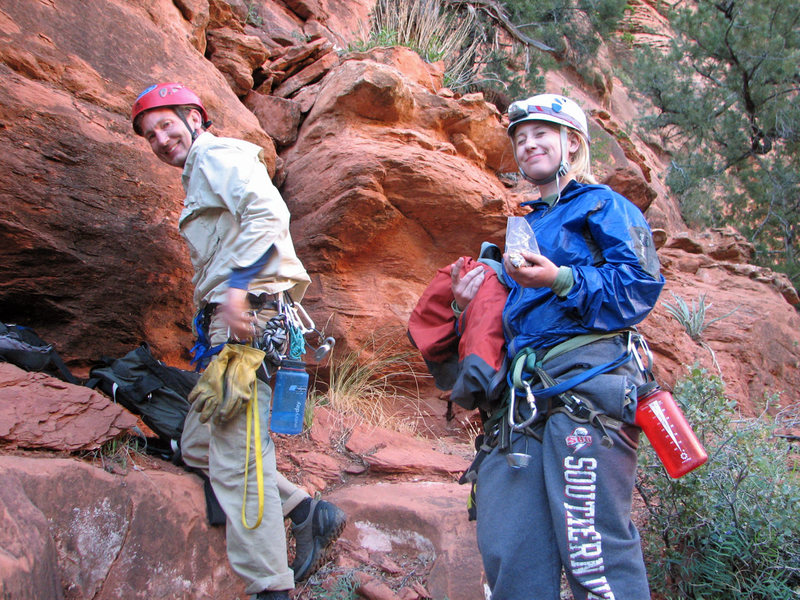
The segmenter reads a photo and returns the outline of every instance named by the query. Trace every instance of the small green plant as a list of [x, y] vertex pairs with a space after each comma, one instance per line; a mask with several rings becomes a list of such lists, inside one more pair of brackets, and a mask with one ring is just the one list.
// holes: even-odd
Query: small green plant
[[706, 294], [700, 294], [697, 305], [693, 299], [690, 308], [682, 298], [671, 292], [671, 293], [677, 304], [672, 304], [665, 301], [661, 302], [667, 310], [684, 328], [689, 336], [695, 341], [700, 342], [704, 331], [710, 324], [728, 317], [736, 311], [740, 307], [737, 307], [725, 315], [706, 321], [706, 312], [712, 305], [705, 302]]
[[334, 585], [328, 589], [319, 584], [315, 583], [313, 577], [308, 588], [309, 595], [305, 596], [305, 589], [301, 590], [300, 598], [308, 597], [317, 600], [355, 600], [360, 596], [356, 593], [359, 586], [358, 580], [356, 579], [354, 570], [351, 570], [338, 576]]
[[98, 449], [82, 453], [83, 457], [88, 459], [93, 462], [99, 463], [102, 468], [107, 471], [112, 472], [120, 469], [124, 471], [128, 469], [130, 465], [135, 465], [136, 459], [144, 456], [144, 443], [142, 439], [134, 436], [127, 435], [109, 440], [102, 444]]
[[630, 31], [626, 31], [622, 33], [622, 34], [620, 39], [625, 46], [629, 48], [633, 47], [635, 39], [633, 35]]
[[639, 455], [639, 474], [636, 488], [648, 510], [641, 532], [652, 590], [668, 600], [796, 600], [800, 591], [800, 521], [796, 518], [800, 503], [800, 478], [794, 468], [789, 444], [774, 435], [775, 422], [766, 415], [751, 419], [735, 418], [733, 402], [725, 397], [723, 380], [694, 365], [674, 389], [674, 395], [710, 456], [705, 465], [679, 479], [673, 480], [668, 477], [649, 444], [645, 441]]
[[259, 15], [258, 10], [254, 2], [247, 2], [246, 5], [247, 9], [247, 13], [246, 22], [247, 23], [256, 27], [260, 27], [263, 23], [263, 18]]

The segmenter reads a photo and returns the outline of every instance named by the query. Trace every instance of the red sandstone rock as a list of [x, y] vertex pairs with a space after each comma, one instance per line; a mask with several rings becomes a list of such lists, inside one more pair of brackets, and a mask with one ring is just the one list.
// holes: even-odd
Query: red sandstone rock
[[358, 571], [355, 575], [359, 583], [357, 589], [357, 593], [368, 600], [398, 600], [398, 596], [389, 587], [368, 574]]
[[294, 75], [288, 78], [275, 89], [273, 93], [279, 97], [286, 98], [291, 96], [303, 87], [314, 83], [323, 77], [332, 67], [336, 65], [339, 59], [334, 53], [327, 53], [317, 60], [313, 62]]
[[[0, 529], [1, 548], [15, 550], [16, 560], [0, 562], [3, 583], [13, 598], [63, 598], [77, 600], [90, 597], [99, 600], [162, 598], [185, 600], [245, 597], [243, 584], [230, 568], [226, 557], [224, 528], [211, 528], [206, 521], [204, 496], [200, 478], [186, 473], [129, 471], [125, 476], [114, 475], [76, 460], [2, 456], [0, 460], [0, 505], [5, 504], [7, 518]], [[35, 557], [41, 562], [30, 564], [23, 556]]]
[[378, 484], [367, 486], [351, 486], [334, 491], [327, 497], [348, 512], [348, 522], [343, 537], [355, 546], [374, 552], [383, 553], [402, 565], [403, 557], [416, 556], [429, 565], [428, 586], [432, 598], [457, 598], [461, 600], [483, 600], [484, 596], [481, 582], [482, 566], [475, 541], [475, 523], [467, 520], [466, 505], [469, 488], [453, 483], [419, 483]]
[[244, 99], [245, 105], [254, 113], [262, 127], [278, 145], [284, 146], [292, 144], [297, 139], [297, 130], [302, 116], [300, 103], [294, 100], [281, 98], [269, 95], [265, 95], [250, 91]]
[[292, 454], [292, 458], [298, 466], [300, 470], [311, 474], [330, 482], [338, 481], [341, 468], [339, 462], [327, 454], [319, 452], [300, 452]]
[[236, 135], [262, 145], [269, 168], [274, 170], [276, 156], [272, 141], [260, 128], [256, 119], [238, 100], [219, 71], [185, 40], [191, 26], [173, 3], [160, 0], [152, 4], [152, 13], [139, 5], [122, 6], [111, 2], [12, 3], [4, 6], [0, 19], [0, 67], [4, 84], [0, 88], [0, 144], [4, 158], [0, 166], [3, 187], [0, 193], [0, 298], [4, 320], [31, 326], [58, 347], [72, 369], [80, 371], [102, 355], [120, 356], [145, 339], [170, 364], [184, 364], [191, 341], [191, 273], [187, 253], [176, 229], [183, 196], [179, 171], [158, 162], [143, 140], [134, 136], [129, 120], [130, 108], [137, 94], [156, 80], [182, 80], [199, 91], [220, 135]]
[[254, 86], [253, 70], [267, 59], [268, 52], [258, 37], [245, 35], [227, 27], [207, 31], [208, 51], [212, 62], [226, 77], [232, 89], [237, 96], [245, 96]]
[[324, 39], [319, 38], [308, 43], [294, 46], [286, 49], [276, 58], [267, 64], [270, 69], [276, 71], [281, 71], [289, 77], [316, 60], [322, 55], [329, 53], [332, 47], [330, 43]]
[[[474, 254], [485, 239], [502, 245], [506, 214], [517, 214], [528, 189], [496, 174], [516, 171], [506, 137], [504, 117], [479, 94], [460, 95], [442, 88], [442, 65], [427, 65], [408, 49], [375, 49], [369, 53], [346, 55], [320, 82], [291, 91], [307, 118], [280, 158], [258, 119], [239, 102], [264, 60], [277, 60], [304, 39], [327, 40], [341, 51], [359, 30], [374, 0], [292, 0], [291, 4], [262, 0], [155, 0], [146, 4], [65, 0], [55, 3], [6, 3], [0, 13], [0, 134], [2, 190], [0, 194], [0, 318], [30, 325], [56, 344], [74, 369], [102, 355], [119, 356], [144, 339], [170, 364], [181, 364], [190, 345], [190, 267], [175, 228], [183, 196], [177, 171], [158, 163], [142, 140], [132, 137], [128, 110], [137, 93], [156, 80], [181, 79], [201, 93], [219, 134], [243, 137], [263, 146], [265, 159], [294, 214], [293, 233], [314, 281], [305, 302], [319, 324], [329, 319], [342, 353], [379, 334], [403, 341], [408, 314], [435, 270], [463, 254]], [[625, 124], [642, 112], [618, 80], [608, 79], [599, 91], [589, 90], [570, 72], [547, 74], [547, 92], [568, 89], [590, 113], [596, 172], [644, 208], [651, 225], [664, 228], [668, 240], [659, 252], [668, 282], [663, 302], [674, 292], [690, 302], [705, 292], [711, 318], [737, 311], [704, 331], [702, 345], [690, 339], [661, 303], [641, 326], [656, 356], [656, 375], [669, 388], [694, 360], [725, 377], [730, 394], [746, 412], [757, 412], [764, 393], [780, 392], [791, 399], [800, 385], [798, 297], [785, 277], [749, 264], [752, 249], [732, 232], [686, 232], [676, 204], [660, 180], [666, 156], [627, 131]], [[87, 475], [82, 467], [52, 467], [49, 460], [3, 472], [3, 483], [18, 479], [0, 498], [16, 525], [0, 531], [3, 550], [14, 549], [0, 563], [3, 584], [23, 585], [38, 597], [60, 597], [51, 555], [64, 564], [70, 599], [97, 589], [145, 590], [147, 597], [212, 597], [241, 595], [238, 579], [228, 573], [221, 535], [193, 520], [204, 511], [198, 482], [191, 476], [160, 477], [167, 474]], [[446, 508], [428, 505], [430, 498], [447, 505], [432, 484], [396, 484], [386, 496], [374, 485], [347, 499], [347, 486], [337, 491], [354, 515], [427, 537], [436, 551], [430, 586], [434, 597], [480, 598], [480, 569], [460, 497]], [[450, 478], [454, 472], [436, 470], [455, 458], [393, 438], [391, 451], [356, 431], [352, 444], [374, 458], [371, 473], [385, 467], [396, 478], [418, 476], [402, 469], [410, 463], [432, 476]], [[320, 411], [307, 449], [279, 442], [279, 463], [290, 472], [306, 459], [317, 473], [290, 473], [312, 490], [326, 488], [336, 467], [318, 455], [341, 442], [341, 426], [324, 427]], [[192, 574], [190, 552], [199, 547], [204, 579], [190, 595], [181, 596], [182, 579], [151, 556], [153, 537], [166, 534], [180, 541], [173, 551]], [[97, 525], [89, 539], [111, 541], [123, 529], [135, 545], [119, 549], [120, 562], [109, 571], [101, 552], [83, 556], [82, 530]], [[60, 406], [32, 435], [30, 418], [20, 419], [38, 444], [61, 417], [81, 418]], [[661, 22], [651, 3], [633, 3], [638, 42], [647, 23]], [[88, 491], [76, 508], [79, 528], [64, 511], [73, 506], [74, 486]], [[341, 469], [356, 482], [372, 476], [352, 461]], [[192, 482], [189, 494], [162, 498], [153, 491], [168, 487], [179, 495], [185, 478]], [[207, 39], [213, 39], [217, 66], [205, 58]], [[47, 542], [47, 520], [52, 520], [55, 542]], [[131, 566], [130, 555], [137, 553], [144, 565]], [[198, 531], [173, 533], [182, 523]]]
[[469, 465], [469, 461], [463, 457], [440, 453], [435, 447], [435, 441], [416, 439], [390, 430], [377, 427], [360, 426], [355, 427], [346, 444], [346, 449], [357, 454], [369, 465], [371, 470], [388, 473], [412, 473], [426, 475], [441, 474], [460, 475]]
[[[87, 40], [102, 40], [110, 20], [69, 2], [59, 4], [57, 18], [43, 5], [5, 10], [0, 57], [8, 70], [0, 97], [4, 118], [0, 146], [9, 149], [0, 171], [8, 199], [0, 213], [0, 226], [5, 233], [1, 269], [7, 269], [0, 292], [7, 318], [35, 327], [59, 346], [73, 370], [102, 355], [120, 355], [144, 339], [170, 364], [182, 364], [192, 340], [188, 330], [191, 290], [186, 252], [174, 229], [182, 195], [176, 172], [160, 164], [138, 138], [131, 138], [126, 115], [133, 97], [170, 61], [168, 72], [191, 75], [190, 83], [202, 91], [218, 133], [240, 135], [262, 144], [271, 170], [276, 162], [273, 144], [225, 86], [224, 78], [174, 34], [177, 30], [196, 40], [203, 27], [236, 29], [245, 17], [239, 4], [185, 0], [175, 5], [158, 2], [147, 12], [135, 9], [111, 21], [137, 23], [115, 35], [115, 46], [125, 50], [110, 54], [100, 42], [70, 46], [69, 28], [51, 24], [79, 22]], [[343, 349], [357, 346], [374, 330], [401, 337], [408, 314], [432, 272], [458, 255], [474, 253], [482, 240], [502, 243], [504, 215], [515, 212], [518, 195], [494, 177], [497, 170], [514, 170], [501, 116], [477, 96], [440, 95], [441, 73], [407, 49], [376, 50], [368, 55], [354, 55], [312, 92], [297, 94], [307, 117], [297, 141], [286, 151], [278, 179], [296, 218], [293, 227], [301, 255], [315, 279], [306, 301], [318, 321], [329, 319]], [[659, 164], [651, 149], [621, 135], [620, 119], [558, 74], [548, 74], [548, 86], [570, 87], [592, 116], [597, 169], [642, 207], [657, 193], [647, 213], [650, 223], [664, 228], [670, 239], [662, 253], [666, 271], [696, 276], [717, 263], [726, 272], [725, 285], [776, 289], [790, 305], [798, 298], [786, 279], [762, 269], [744, 268], [749, 250], [738, 242], [696, 244], [686, 238], [657, 178], [644, 177]], [[303, 20], [283, 7], [265, 1], [255, 7], [263, 19], [260, 28], [247, 24], [242, 31], [257, 31], [265, 49], [297, 46]], [[731, 390], [794, 389], [797, 371], [754, 348], [755, 360], [740, 359], [743, 364], [764, 364], [772, 375], [753, 373], [753, 383], [730, 382]], [[789, 348], [797, 336], [785, 306], [778, 297], [775, 309], [759, 306], [789, 334]], [[117, 82], [114, 58], [137, 60], [136, 80]], [[611, 109], [636, 110], [613, 90]], [[330, 18], [351, 19], [362, 8], [337, 13], [326, 6]], [[165, 41], [156, 54], [148, 40], [161, 36]], [[680, 252], [682, 235], [697, 257]], [[733, 319], [715, 323], [716, 328], [734, 326]], [[610, 148], [607, 171], [602, 147]], [[630, 165], [643, 169], [642, 180]], [[13, 275], [24, 269], [24, 280]]]
[[46, 598], [56, 600], [63, 600], [64, 596], [58, 565], [56, 546], [50, 532], [50, 526], [46, 516], [30, 499], [23, 488], [21, 478], [15, 474], [6, 472], [0, 467], [3, 483], [0, 487], [0, 513], [2, 520], [0, 532], [0, 591], [8, 598]]
[[89, 388], [71, 384], [41, 373], [30, 373], [8, 363], [0, 362], [0, 446], [8, 448], [42, 448], [69, 452], [98, 449], [103, 443], [130, 431], [137, 423], [137, 418], [120, 406], [112, 403], [106, 396]]

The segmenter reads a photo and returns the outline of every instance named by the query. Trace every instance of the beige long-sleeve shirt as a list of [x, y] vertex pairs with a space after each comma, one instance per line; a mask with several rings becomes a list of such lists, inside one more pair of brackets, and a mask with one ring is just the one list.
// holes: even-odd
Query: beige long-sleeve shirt
[[182, 182], [186, 195], [179, 223], [179, 229], [189, 248], [194, 271], [193, 283], [195, 287], [194, 302], [199, 308], [210, 302], [224, 303], [232, 269], [251, 266], [269, 250], [267, 262], [256, 277], [250, 281], [248, 290], [257, 295], [263, 292], [271, 294], [289, 290], [293, 300], [300, 301], [311, 280], [295, 252], [289, 229], [290, 214], [286, 205], [270, 178], [259, 146], [238, 139], [217, 137], [205, 131], [193, 143], [183, 169]]

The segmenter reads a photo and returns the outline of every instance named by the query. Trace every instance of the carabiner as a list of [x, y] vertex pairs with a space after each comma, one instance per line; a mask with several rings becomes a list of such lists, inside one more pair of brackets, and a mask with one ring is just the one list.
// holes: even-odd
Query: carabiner
[[[633, 332], [629, 332], [628, 337], [627, 351], [633, 358], [640, 371], [647, 377], [651, 375], [653, 360], [652, 354], [646, 341], [641, 334]], [[639, 347], [643, 351], [647, 360], [646, 368], [639, 352]]]
[[537, 415], [537, 410], [535, 402], [535, 397], [529, 383], [523, 380], [523, 384], [526, 390], [526, 399], [531, 411], [530, 417], [521, 423], [515, 423], [516, 396], [515, 387], [511, 386], [511, 391], [509, 407], [508, 422], [512, 430], [517, 431], [523, 429], [531, 424], [535, 419]]
[[287, 303], [281, 302], [281, 308], [291, 325], [300, 331], [304, 336], [315, 331], [315, 324], [300, 303]]

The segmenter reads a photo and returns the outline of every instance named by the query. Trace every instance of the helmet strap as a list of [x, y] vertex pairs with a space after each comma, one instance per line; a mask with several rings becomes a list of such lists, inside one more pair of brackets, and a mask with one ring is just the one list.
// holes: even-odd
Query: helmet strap
[[570, 168], [568, 149], [568, 140], [567, 127], [561, 124], [560, 129], [561, 161], [557, 172], [557, 176], [564, 176], [569, 172]]
[[194, 142], [199, 135], [198, 131], [194, 129], [190, 126], [183, 109], [179, 107], [175, 107], [174, 111], [176, 114], [184, 124], [190, 133], [191, 137], [191, 141]]

